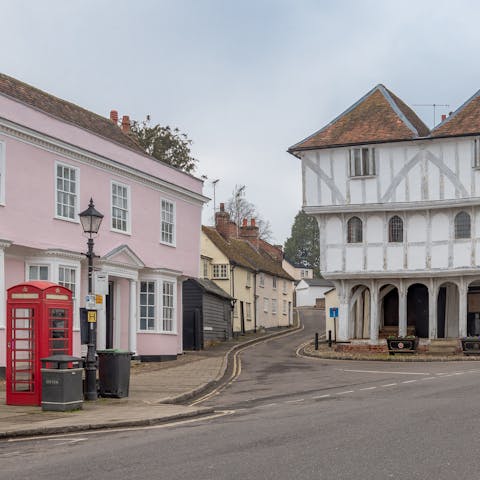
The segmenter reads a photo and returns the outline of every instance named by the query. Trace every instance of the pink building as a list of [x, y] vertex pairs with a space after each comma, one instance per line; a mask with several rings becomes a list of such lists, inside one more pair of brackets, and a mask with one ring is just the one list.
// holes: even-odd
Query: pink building
[[198, 260], [200, 252], [201, 209], [206, 199], [202, 194], [202, 181], [156, 160], [144, 153], [128, 135], [129, 121], [124, 116], [121, 129], [117, 124], [115, 111], [109, 120], [0, 73], [0, 370], [5, 366], [5, 329], [6, 323], [5, 290], [11, 286], [27, 280], [49, 280], [70, 288], [75, 293], [74, 354], [81, 354], [79, 327], [79, 308], [84, 305], [87, 284], [86, 241], [77, 214], [87, 207], [89, 199], [93, 197], [97, 209], [105, 215], [99, 234], [95, 240], [96, 269], [108, 275], [108, 293], [104, 299], [104, 308], [98, 312], [98, 348], [115, 348], [128, 349], [144, 360], [175, 358], [182, 350], [181, 283], [186, 276], [198, 277]]

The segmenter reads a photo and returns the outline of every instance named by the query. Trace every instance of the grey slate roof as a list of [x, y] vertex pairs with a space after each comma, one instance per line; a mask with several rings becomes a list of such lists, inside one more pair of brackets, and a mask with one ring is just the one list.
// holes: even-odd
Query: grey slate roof
[[311, 286], [332, 287], [333, 287], [333, 283], [323, 278], [307, 279], [305, 278], [301, 280], [305, 281], [309, 286]]

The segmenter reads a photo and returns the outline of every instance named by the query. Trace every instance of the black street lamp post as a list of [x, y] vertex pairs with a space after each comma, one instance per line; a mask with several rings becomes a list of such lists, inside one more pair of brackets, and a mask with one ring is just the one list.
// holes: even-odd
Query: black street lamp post
[[[93, 235], [97, 234], [104, 216], [94, 208], [94, 204], [91, 198], [87, 209], [79, 214], [80, 220], [84, 233], [90, 236], [87, 241], [87, 251], [86, 256], [88, 260], [88, 296], [94, 295], [93, 288], [93, 260], [95, 256], [93, 249], [94, 247]], [[86, 373], [86, 393], [85, 391], [86, 400], [97, 400], [96, 373], [96, 360], [95, 356], [96, 344], [96, 314], [94, 317], [95, 321], [88, 321], [88, 345], [85, 369]]]

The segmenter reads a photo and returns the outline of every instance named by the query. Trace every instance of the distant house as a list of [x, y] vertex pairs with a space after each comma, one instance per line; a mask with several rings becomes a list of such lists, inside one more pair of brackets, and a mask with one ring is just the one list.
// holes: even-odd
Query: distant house
[[296, 307], [311, 306], [315, 306], [317, 303], [317, 299], [324, 299], [325, 295], [325, 292], [332, 289], [333, 285], [330, 281], [321, 278], [319, 279], [303, 279], [299, 281], [295, 288], [296, 298]]
[[202, 227], [201, 248], [201, 275], [212, 280], [235, 299], [235, 306], [233, 316], [233, 332], [255, 331], [259, 327], [269, 328], [292, 325], [292, 316], [294, 280], [282, 267], [283, 252], [279, 248], [260, 239], [254, 218], [249, 223], [245, 219], [241, 226], [236, 226], [222, 204], [215, 217], [216, 227]]
[[282, 267], [290, 276], [294, 278], [294, 280], [299, 281], [303, 279], [313, 279], [313, 269], [304, 266], [299, 264], [294, 264], [285, 259], [283, 259], [282, 263]]
[[[202, 194], [202, 181], [146, 154], [129, 134], [130, 122], [126, 115], [118, 126], [118, 114], [115, 110], [106, 118], [0, 73], [0, 374], [6, 364], [6, 320], [5, 293], [7, 288], [26, 281], [43, 280], [57, 283], [71, 290], [74, 295], [73, 332], [73, 353], [81, 355], [79, 307], [83, 306], [87, 288], [86, 240], [77, 214], [87, 208], [91, 196], [104, 218], [95, 245], [95, 269], [108, 277], [108, 293], [102, 297], [104, 308], [98, 311], [97, 332], [97, 348], [119, 348], [127, 350], [144, 359], [174, 359], [182, 350], [182, 282], [185, 277], [198, 276], [199, 230], [202, 206], [207, 199]], [[33, 348], [24, 354], [29, 361], [38, 362], [37, 353]], [[33, 312], [30, 325], [38, 320]]]
[[183, 284], [183, 348], [186, 350], [199, 350], [207, 347], [216, 341], [222, 341], [231, 338], [232, 334], [232, 316], [233, 298], [211, 280], [205, 279], [196, 279], [192, 278], [187, 280]]

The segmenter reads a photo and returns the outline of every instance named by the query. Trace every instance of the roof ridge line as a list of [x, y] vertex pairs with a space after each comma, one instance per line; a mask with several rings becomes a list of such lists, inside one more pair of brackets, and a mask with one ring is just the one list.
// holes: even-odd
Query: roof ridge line
[[433, 133], [442, 126], [447, 123], [460, 113], [469, 103], [479, 96], [480, 96], [480, 89], [479, 89], [461, 105], [450, 115], [446, 117], [446, 119], [441, 122], [436, 126], [432, 129], [429, 136], [432, 136]]
[[[390, 92], [384, 85], [380, 84], [378, 86], [380, 91], [384, 96], [387, 101], [399, 117], [414, 134], [418, 137], [420, 136], [418, 131], [408, 119], [404, 113], [402, 112], [400, 108], [390, 94]], [[408, 109], [410, 107], [407, 105]]]
[[349, 113], [361, 103], [374, 93], [375, 91], [380, 90], [380, 87], [386, 88], [382, 84], [378, 84], [369, 91], [353, 104], [340, 114], [327, 124], [320, 129], [292, 146], [288, 148], [288, 151], [292, 151], [299, 145], [307, 141], [311, 138], [322, 132], [343, 117]]

